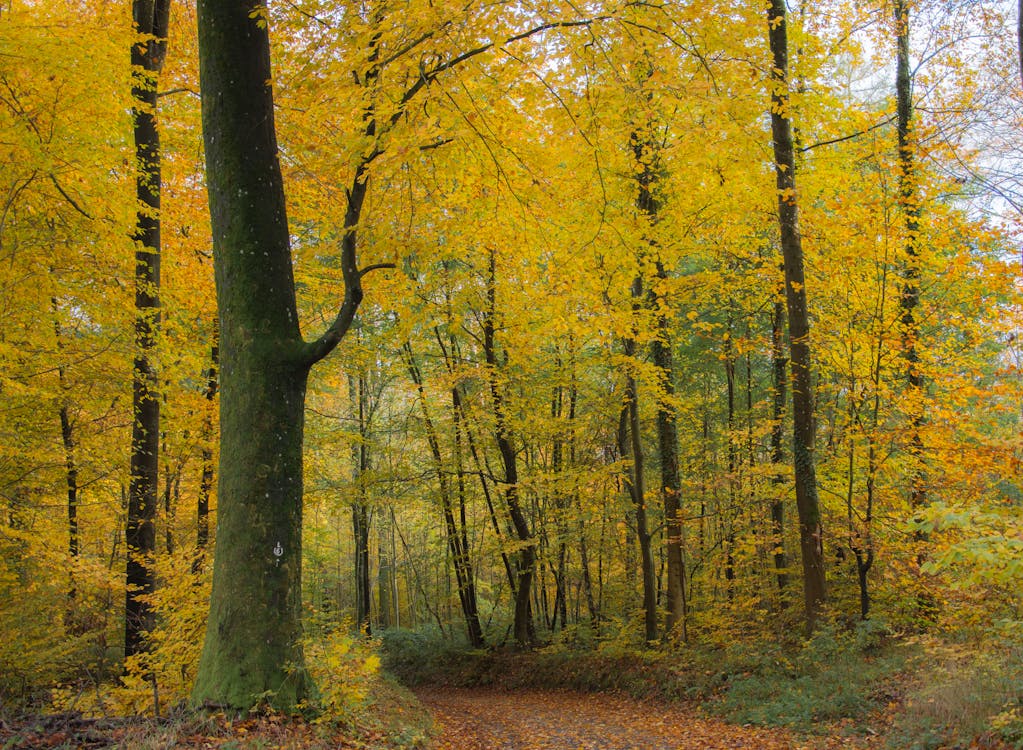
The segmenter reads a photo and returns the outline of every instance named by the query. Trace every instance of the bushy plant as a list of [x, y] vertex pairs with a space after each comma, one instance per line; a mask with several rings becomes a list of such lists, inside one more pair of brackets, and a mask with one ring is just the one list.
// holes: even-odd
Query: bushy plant
[[310, 629], [314, 633], [304, 640], [307, 667], [317, 688], [318, 696], [314, 705], [308, 706], [316, 711], [315, 722], [334, 722], [351, 725], [365, 705], [372, 691], [374, 678], [379, 672], [381, 661], [377, 651], [379, 646], [378, 642], [354, 636], [351, 621], [343, 621], [337, 625]]
[[117, 683], [97, 684], [94, 690], [85, 692], [73, 685], [54, 692], [53, 704], [59, 710], [74, 709], [90, 715], [147, 715], [162, 714], [187, 700], [194, 680], [205, 632], [211, 573], [206, 565], [193, 565], [194, 554], [193, 550], [183, 550], [171, 555], [161, 555], [155, 562], [159, 585], [150, 598], [156, 617], [156, 625], [148, 637], [150, 649], [124, 660], [123, 671]]
[[119, 657], [110, 651], [118, 623], [110, 605], [115, 587], [109, 570], [95, 561], [69, 560], [65, 553], [15, 529], [6, 529], [0, 535], [0, 646], [0, 719], [26, 711], [38, 711], [51, 700], [51, 692], [55, 685], [74, 685], [73, 694], [91, 693], [97, 684], [108, 678]]

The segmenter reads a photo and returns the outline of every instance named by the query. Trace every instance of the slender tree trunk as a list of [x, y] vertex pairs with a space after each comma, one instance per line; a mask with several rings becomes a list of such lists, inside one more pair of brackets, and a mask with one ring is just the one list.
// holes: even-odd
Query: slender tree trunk
[[219, 335], [216, 331], [210, 352], [211, 356], [210, 365], [206, 373], [206, 382], [204, 397], [206, 402], [201, 434], [202, 445], [201, 454], [201, 475], [197, 503], [197, 511], [196, 564], [193, 569], [197, 573], [209, 541], [209, 503], [214, 481], [214, 470], [212, 442], [214, 438], [213, 416], [218, 387], [219, 345], [218, 341]]
[[429, 446], [438, 480], [438, 485], [448, 547], [455, 570], [457, 591], [466, 627], [469, 643], [476, 649], [484, 646], [481, 623], [479, 619], [477, 595], [475, 587], [475, 576], [468, 544], [464, 498], [464, 491], [459, 513], [460, 526], [456, 520], [448, 473], [444, 467], [438, 435], [428, 409], [422, 374], [415, 360], [410, 344], [406, 342], [403, 348], [405, 363], [416, 390]]
[[[665, 637], [677, 636], [683, 641], [687, 640], [685, 576], [685, 531], [682, 520], [678, 430], [675, 403], [675, 378], [670, 321], [666, 311], [668, 306], [655, 294], [654, 302], [658, 310], [658, 335], [651, 344], [653, 362], [659, 373], [661, 392], [658, 399], [657, 418], [658, 449], [660, 458], [661, 492], [665, 516], [667, 571]], [[666, 273], [659, 260], [657, 266], [658, 279], [666, 279]]]
[[[687, 640], [684, 553], [684, 530], [681, 519], [681, 482], [679, 470], [678, 432], [675, 405], [675, 378], [669, 301], [652, 286], [646, 295], [656, 314], [657, 334], [651, 344], [651, 355], [658, 374], [657, 423], [658, 449], [660, 468], [660, 493], [665, 517], [665, 549], [667, 568], [665, 637], [677, 636]], [[637, 172], [636, 178], [637, 186], [636, 208], [651, 230], [660, 222], [661, 204], [658, 195], [658, 185], [661, 175], [660, 152], [663, 145], [649, 135], [645, 138], [633, 132], [631, 141]], [[655, 263], [657, 281], [667, 280], [667, 271], [659, 256]], [[659, 251], [652, 234], [646, 238], [646, 243], [653, 252]]]
[[360, 497], [352, 507], [353, 536], [355, 544], [354, 557], [354, 568], [356, 587], [356, 625], [359, 632], [369, 637], [372, 633], [370, 618], [371, 611], [370, 606], [371, 591], [370, 586], [370, 567], [369, 540], [371, 520], [368, 504]]
[[144, 36], [131, 48], [133, 111], [138, 211], [135, 232], [135, 353], [133, 367], [133, 412], [129, 496], [126, 531], [127, 552], [124, 653], [126, 657], [146, 650], [145, 638], [154, 625], [154, 613], [146, 598], [154, 591], [155, 578], [150, 559], [155, 551], [155, 524], [159, 478], [159, 412], [158, 381], [155, 365], [156, 336], [160, 323], [160, 191], [161, 187], [160, 140], [157, 124], [157, 81], [166, 53], [170, 0], [132, 0], [133, 21], [136, 32]]
[[451, 406], [454, 435], [454, 452], [458, 501], [458, 545], [463, 565], [464, 593], [464, 602], [463, 611], [465, 615], [468, 629], [469, 643], [475, 648], [481, 648], [485, 645], [479, 616], [476, 586], [476, 574], [471, 562], [471, 551], [468, 532], [467, 492], [463, 456], [463, 435], [459, 388], [456, 383], [451, 389]]
[[52, 301], [57, 349], [62, 358], [58, 366], [58, 375], [61, 394], [61, 401], [58, 413], [65, 461], [65, 478], [67, 493], [67, 513], [68, 551], [71, 562], [68, 573], [69, 579], [66, 608], [64, 616], [65, 627], [70, 632], [76, 632], [80, 629], [76, 620], [75, 602], [77, 598], [76, 564], [79, 554], [78, 492], [79, 488], [74, 429], [68, 395], [71, 387], [67, 379], [67, 372], [63, 357], [63, 335], [58, 313], [57, 301], [55, 297]]
[[868, 575], [873, 565], [875, 554], [872, 537], [872, 526], [877, 467], [877, 457], [873, 434], [868, 437], [868, 446], [866, 488], [866, 505], [863, 516], [859, 524], [863, 530], [862, 534], [854, 525], [855, 521], [850, 503], [849, 521], [850, 525], [851, 548], [856, 559], [858, 585], [860, 598], [860, 613], [862, 621], [869, 619], [871, 602]]
[[[173, 471], [165, 460], [164, 465], [164, 488], [163, 497], [165, 550], [167, 554], [173, 554], [175, 550], [174, 523], [177, 507], [177, 502], [180, 498], [180, 485], [181, 477], [184, 467], [183, 461]], [[161, 452], [166, 456], [166, 452], [164, 448]]]
[[[62, 357], [58, 369], [58, 380], [62, 397], [58, 415], [61, 428], [61, 436], [65, 459], [65, 476], [67, 492], [68, 551], [71, 558], [76, 559], [79, 553], [78, 502], [78, 471], [73, 423], [70, 412], [70, 406], [66, 397], [71, 387], [68, 382], [66, 366]], [[56, 298], [52, 298], [52, 303], [57, 350], [62, 356], [64, 347], [62, 326], [58, 317], [58, 307]], [[77, 595], [73, 581], [69, 594], [69, 600]]]
[[772, 479], [774, 486], [774, 495], [770, 508], [775, 574], [782, 608], [787, 604], [785, 593], [788, 583], [788, 561], [785, 549], [784, 530], [784, 499], [783, 494], [786, 481], [784, 469], [784, 450], [783, 445], [788, 361], [784, 354], [783, 332], [785, 313], [785, 303], [780, 299], [775, 302], [772, 318], [772, 372], [773, 376], [772, 423], [770, 439], [771, 461], [774, 468]]
[[536, 642], [531, 608], [532, 586], [536, 565], [536, 550], [534, 538], [520, 500], [517, 457], [506, 415], [502, 390], [497, 381], [498, 361], [495, 338], [496, 296], [496, 254], [491, 250], [489, 257], [489, 268], [487, 292], [488, 308], [484, 318], [483, 345], [496, 424], [495, 436], [504, 469], [505, 497], [513, 527], [520, 544], [517, 565], [517, 586], [515, 595], [514, 634], [516, 642], [523, 646], [531, 646]]
[[[920, 220], [922, 211], [915, 151], [912, 75], [910, 65], [910, 5], [908, 0], [895, 0], [897, 131], [900, 205], [905, 223], [906, 236], [901, 267], [902, 283], [900, 302], [901, 318], [902, 352], [906, 365], [906, 379], [910, 427], [909, 452], [912, 462], [909, 492], [910, 508], [917, 515], [928, 503], [927, 480], [924, 453], [923, 429], [926, 421], [924, 402], [925, 384], [917, 345], [920, 331], [915, 312], [920, 303]], [[925, 622], [932, 622], [937, 614], [934, 598], [921, 586], [917, 596], [919, 613]], [[925, 558], [924, 546], [927, 535], [919, 530], [915, 535], [915, 563], [922, 566]]]
[[[554, 521], [557, 537], [556, 565], [554, 569], [555, 587], [555, 596], [550, 630], [555, 631], [558, 626], [558, 620], [560, 616], [562, 630], [567, 626], [567, 542], [568, 534], [567, 517], [569, 497], [560, 483], [565, 467], [565, 439], [564, 430], [558, 429], [554, 436], [551, 449], [551, 471], [557, 484], [553, 492], [553, 508], [555, 515]], [[569, 413], [566, 421], [564, 411], [564, 386], [558, 385], [553, 390], [551, 402], [551, 417], [556, 423], [567, 422], [569, 426], [568, 431], [571, 436], [574, 414], [574, 387], [569, 399]], [[558, 360], [559, 369], [563, 364], [559, 355]]]
[[[595, 630], [599, 625], [601, 616], [594, 590], [590, 567], [588, 546], [586, 540], [586, 525], [581, 517], [579, 523], [579, 546], [580, 564], [582, 576], [582, 585], [590, 618], [590, 625]], [[581, 509], [581, 499], [576, 494], [576, 507]]]
[[352, 514], [354, 545], [354, 568], [356, 588], [356, 625], [360, 633], [371, 636], [370, 609], [371, 596], [369, 540], [370, 535], [371, 515], [366, 489], [366, 475], [370, 469], [369, 436], [367, 409], [367, 379], [363, 371], [357, 376], [349, 376], [349, 388], [359, 434], [358, 442], [352, 445], [353, 473], [355, 496], [352, 506]]
[[726, 425], [727, 439], [728, 513], [721, 518], [725, 528], [723, 535], [723, 547], [726, 555], [725, 566], [725, 577], [727, 584], [727, 594], [729, 602], [734, 601], [736, 576], [734, 555], [735, 537], [734, 531], [738, 513], [738, 452], [735, 439], [736, 424], [735, 413], [735, 362], [732, 344], [732, 319], [729, 311], [728, 320], [728, 336], [725, 338], [723, 356], [726, 378], [726, 391], [727, 413]]
[[[626, 378], [618, 437], [620, 455], [631, 457], [631, 467], [626, 471], [625, 482], [633, 504], [636, 520], [636, 535], [639, 549], [643, 596], [644, 626], [645, 639], [648, 643], [658, 639], [657, 590], [651, 535], [649, 531], [645, 500], [644, 455], [642, 446], [637, 384], [634, 374], [629, 370]], [[631, 361], [636, 355], [636, 344], [634, 338], [629, 337], [624, 340], [624, 353]], [[642, 282], [638, 277], [633, 282], [632, 292], [635, 308], [643, 294]]]
[[924, 384], [917, 345], [919, 334], [916, 312], [920, 300], [919, 281], [919, 237], [921, 212], [913, 134], [912, 82], [909, 55], [910, 14], [907, 0], [895, 0], [895, 16], [897, 40], [896, 92], [897, 96], [897, 132], [899, 156], [899, 185], [900, 203], [905, 221], [906, 235], [902, 273], [901, 314], [903, 356], [906, 362], [906, 376], [911, 402], [911, 423], [910, 450], [914, 460], [910, 491], [912, 508], [917, 511], [927, 503], [927, 496], [922, 464], [923, 444], [921, 433], [924, 418], [921, 400]]
[[771, 104], [771, 119], [778, 199], [777, 207], [784, 264], [793, 390], [793, 457], [804, 583], [804, 599], [807, 629], [813, 631], [826, 595], [823, 555], [823, 539], [814, 454], [815, 432], [809, 319], [795, 177], [795, 156], [790, 115], [788, 53], [785, 0], [771, 0], [767, 13], [770, 47], [773, 58]]
[[504, 549], [503, 540], [505, 535], [497, 515], [493, 498], [487, 479], [488, 472], [486, 470], [474, 437], [471, 431], [462, 401], [461, 388], [456, 385], [452, 390], [452, 398], [454, 409], [460, 416], [460, 420], [465, 428], [465, 436], [474, 464], [487, 507], [489, 518], [501, 549], [500, 554], [512, 597], [516, 597], [517, 583], [512, 564], [508, 554]]
[[384, 523], [385, 518], [384, 514], [380, 514], [377, 526], [378, 568], [377, 584], [378, 602], [378, 622], [380, 629], [387, 629], [393, 627], [394, 621], [392, 614], [393, 609], [394, 571], [391, 552], [392, 540], [389, 536], [391, 530], [390, 525]]
[[79, 555], [78, 503], [78, 471], [75, 456], [75, 445], [73, 425], [70, 417], [68, 405], [64, 404], [59, 409], [62, 439], [65, 455], [65, 460], [67, 496], [68, 538], [68, 552], [73, 559]]

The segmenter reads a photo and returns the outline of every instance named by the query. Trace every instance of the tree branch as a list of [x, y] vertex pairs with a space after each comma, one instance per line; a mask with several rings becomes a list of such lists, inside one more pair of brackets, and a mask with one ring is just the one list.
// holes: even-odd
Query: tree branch
[[551, 22], [539, 25], [499, 41], [492, 41], [462, 53], [444, 62], [439, 63], [428, 71], [423, 71], [421, 75], [404, 93], [400, 99], [398, 107], [389, 119], [389, 125], [394, 126], [402, 116], [408, 103], [424, 88], [444, 72], [457, 66], [492, 49], [523, 40], [545, 31], [562, 28], [587, 27], [599, 21], [608, 20], [611, 16], [599, 16], [591, 19], [572, 21]]
[[863, 130], [832, 139], [815, 143], [798, 148], [799, 153], [803, 153], [813, 149], [825, 146], [832, 145], [856, 138], [892, 123], [896, 119], [896, 115], [894, 114], [881, 121]]
[[180, 87], [156, 93], [157, 98], [160, 98], [174, 95], [182, 93], [189, 93], [198, 98], [200, 98], [200, 93], [188, 87]]
[[51, 174], [49, 176], [51, 181], [63, 198], [79, 213], [87, 219], [91, 220], [94, 218], [80, 206], [62, 187], [59, 183], [55, 175]]

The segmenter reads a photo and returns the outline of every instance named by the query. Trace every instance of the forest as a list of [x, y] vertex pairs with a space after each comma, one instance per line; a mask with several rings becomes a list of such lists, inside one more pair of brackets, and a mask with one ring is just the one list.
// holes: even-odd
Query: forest
[[0, 0], [0, 743], [5, 747], [1023, 748], [1023, 0], [505, 0]]

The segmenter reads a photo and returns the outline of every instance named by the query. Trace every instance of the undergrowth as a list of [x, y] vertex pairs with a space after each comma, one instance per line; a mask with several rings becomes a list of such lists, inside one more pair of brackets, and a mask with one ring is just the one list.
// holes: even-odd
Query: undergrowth
[[890, 750], [928, 750], [969, 746], [1023, 750], [1023, 646], [1019, 637], [1003, 638], [976, 637], [959, 644], [936, 638], [894, 638], [880, 621], [867, 621], [851, 627], [826, 626], [805, 642], [780, 644], [765, 640], [673, 649], [644, 648], [616, 640], [583, 645], [563, 641], [535, 651], [473, 650], [444, 639], [438, 632], [393, 630], [382, 635], [384, 665], [409, 686], [428, 684], [457, 687], [494, 686], [508, 689], [569, 690], [621, 693], [643, 699], [699, 701], [703, 710], [736, 724], [786, 727], [802, 734], [864, 734], [884, 736]]
[[918, 665], [907, 693], [903, 710], [896, 716], [889, 734], [889, 747], [893, 750], [933, 750], [939, 748], [965, 746], [981, 738], [987, 746], [1004, 746], [1023, 750], [1023, 649], [1017, 641], [988, 643], [980, 651], [974, 646], [943, 643], [928, 643], [925, 652], [926, 664]]
[[466, 687], [493, 685], [509, 689], [568, 689], [591, 692], [617, 692], [637, 698], [668, 701], [698, 700], [707, 711], [735, 723], [788, 727], [806, 734], [823, 728], [820, 724], [851, 719], [858, 723], [893, 699], [895, 677], [905, 668], [911, 647], [890, 643], [883, 628], [869, 624], [852, 630], [826, 629], [799, 647], [765, 642], [737, 643], [727, 647], [683, 647], [671, 650], [644, 648], [618, 641], [599, 643], [593, 648], [577, 648], [563, 642], [530, 652], [503, 650], [473, 650], [445, 641], [433, 632], [390, 631], [382, 635], [384, 665], [408, 685], [427, 684]]
[[796, 650], [760, 645], [752, 655], [745, 649], [746, 656], [737, 654], [725, 659], [734, 673], [729, 674], [717, 700], [709, 704], [709, 709], [734, 723], [788, 727], [804, 733], [813, 731], [823, 723], [851, 720], [860, 722], [896, 698], [898, 677], [905, 668], [913, 649], [903, 644], [887, 643], [884, 627], [867, 621], [852, 629], [824, 628]]

